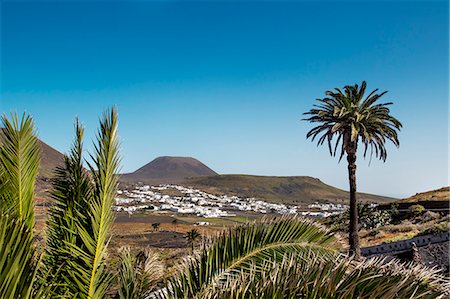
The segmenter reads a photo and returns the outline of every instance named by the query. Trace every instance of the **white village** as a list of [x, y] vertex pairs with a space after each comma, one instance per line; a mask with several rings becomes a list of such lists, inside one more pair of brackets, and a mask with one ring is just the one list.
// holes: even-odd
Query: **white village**
[[[344, 212], [348, 207], [347, 205], [328, 203], [316, 203], [303, 207], [303, 209], [299, 206], [290, 206], [283, 204], [271, 203], [255, 198], [241, 198], [237, 196], [221, 195], [219, 196], [188, 187], [170, 184], [154, 186], [145, 185], [143, 186], [136, 186], [130, 190], [126, 189], [122, 189], [118, 190], [115, 202], [114, 210], [118, 212], [126, 212], [130, 215], [137, 213], [156, 211], [160, 212], [163, 211], [182, 214], [192, 214], [199, 217], [212, 218], [231, 216], [235, 216], [235, 212], [239, 211], [244, 212], [251, 212], [264, 214], [275, 213], [283, 215], [286, 214], [297, 214], [306, 216], [323, 218]], [[166, 191], [175, 191], [176, 195], [171, 194]]]

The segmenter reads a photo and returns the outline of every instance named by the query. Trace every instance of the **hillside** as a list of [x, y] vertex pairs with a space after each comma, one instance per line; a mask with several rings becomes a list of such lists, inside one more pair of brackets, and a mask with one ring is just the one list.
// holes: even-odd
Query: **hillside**
[[57, 166], [62, 165], [64, 156], [63, 154], [51, 147], [42, 141], [40, 139], [39, 142], [41, 149], [41, 162], [39, 172], [39, 177], [44, 178], [49, 178], [51, 177], [54, 170]]
[[39, 139], [39, 143], [41, 148], [41, 161], [37, 180], [35, 190], [37, 197], [38, 202], [44, 199], [47, 199], [49, 195], [47, 191], [51, 188], [50, 180], [56, 167], [63, 164], [64, 155]]
[[121, 175], [121, 182], [134, 183], [140, 182], [150, 184], [154, 184], [175, 183], [180, 182], [188, 178], [193, 177], [212, 176], [217, 175], [217, 173], [198, 160], [190, 157], [176, 157], [162, 156], [164, 157], [159, 157], [135, 171], [136, 172]]
[[[273, 202], [281, 202], [296, 205], [301, 203], [306, 204], [317, 202], [347, 203], [349, 195], [346, 191], [330, 186], [315, 178], [304, 176], [286, 177], [264, 176], [240, 175], [222, 175], [198, 178], [191, 178], [184, 181], [183, 184], [212, 193], [219, 194], [223, 193], [240, 196], [261, 198]], [[394, 200], [393, 198], [385, 197], [370, 194], [358, 193], [359, 200], [366, 202], [376, 202], [380, 203]]]
[[442, 187], [442, 188], [425, 192], [417, 193], [414, 195], [410, 197], [400, 200], [399, 203], [409, 203], [423, 201], [449, 201], [450, 199], [450, 187]]

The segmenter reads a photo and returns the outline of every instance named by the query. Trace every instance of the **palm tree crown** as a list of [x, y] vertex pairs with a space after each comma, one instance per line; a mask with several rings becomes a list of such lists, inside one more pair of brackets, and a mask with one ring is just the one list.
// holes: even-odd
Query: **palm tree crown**
[[[321, 123], [307, 133], [307, 137], [313, 140], [318, 137], [318, 145], [322, 145], [327, 140], [330, 152], [334, 156], [338, 150], [339, 145], [341, 145], [340, 158], [351, 150], [356, 150], [356, 145], [360, 139], [365, 146], [364, 155], [365, 158], [369, 147], [371, 156], [375, 150], [375, 156], [381, 160], [385, 161], [387, 157], [387, 152], [385, 146], [387, 140], [390, 140], [395, 146], [399, 147], [399, 142], [397, 132], [401, 129], [402, 125], [398, 120], [390, 115], [390, 110], [388, 107], [392, 102], [376, 104], [377, 100], [381, 98], [387, 91], [377, 93], [378, 89], [373, 90], [370, 94], [364, 97], [366, 89], [366, 83], [364, 80], [359, 87], [358, 84], [345, 86], [343, 92], [338, 88], [325, 93], [327, 97], [316, 100], [321, 102], [308, 112], [304, 113], [311, 116], [306, 121]], [[332, 141], [334, 136], [338, 136], [333, 148]]]

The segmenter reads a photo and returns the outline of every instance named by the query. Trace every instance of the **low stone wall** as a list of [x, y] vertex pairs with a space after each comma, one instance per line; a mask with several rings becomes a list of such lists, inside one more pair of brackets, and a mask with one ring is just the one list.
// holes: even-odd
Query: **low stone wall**
[[[415, 205], [422, 205], [426, 210], [444, 212], [444, 213], [448, 213], [450, 208], [450, 201], [433, 201], [429, 201], [407, 202], [405, 202], [397, 203], [398, 207], [396, 208], [401, 211], [402, 210], [408, 210], [410, 206]], [[377, 209], [382, 210], [389, 210], [391, 207], [391, 203], [387, 203], [389, 204], [382, 204], [377, 207]]]
[[389, 253], [406, 251], [411, 250], [414, 242], [418, 248], [419, 247], [426, 246], [431, 244], [449, 242], [450, 236], [450, 232], [445, 232], [438, 235], [427, 235], [415, 237], [410, 239], [401, 241], [383, 244], [367, 247], [361, 248], [361, 252], [363, 256], [372, 256], [370, 255]]

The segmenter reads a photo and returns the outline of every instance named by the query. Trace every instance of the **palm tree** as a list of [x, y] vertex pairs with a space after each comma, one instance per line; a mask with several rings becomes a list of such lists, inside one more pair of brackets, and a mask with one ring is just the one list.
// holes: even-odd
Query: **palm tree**
[[186, 235], [186, 237], [189, 243], [191, 244], [192, 252], [194, 251], [194, 243], [197, 238], [200, 237], [200, 233], [195, 229], [191, 229], [193, 230], [188, 231]]
[[[397, 132], [401, 129], [402, 125], [398, 120], [390, 115], [389, 103], [376, 103], [386, 92], [377, 93], [377, 88], [365, 97], [366, 84], [364, 80], [361, 85], [345, 86], [343, 92], [338, 88], [332, 91], [327, 91], [325, 98], [316, 100], [320, 103], [304, 115], [310, 115], [307, 121], [320, 124], [307, 133], [307, 138], [314, 140], [318, 137], [317, 145], [322, 145], [326, 140], [331, 155], [335, 156], [340, 145], [339, 162], [346, 153], [348, 164], [348, 171], [350, 190], [350, 214], [349, 237], [350, 253], [360, 259], [360, 248], [358, 234], [358, 219], [356, 189], [356, 165], [357, 151], [359, 140], [364, 146], [364, 158], [370, 149], [371, 158], [374, 152], [376, 157], [383, 161], [387, 159], [386, 141], [391, 141], [395, 146], [399, 147]], [[337, 138], [333, 146], [333, 137]]]
[[177, 224], [178, 222], [176, 218], [172, 220], [172, 224], [174, 229], [175, 232], [176, 230]]
[[154, 231], [158, 231], [160, 226], [160, 223], [152, 223], [153, 232]]

